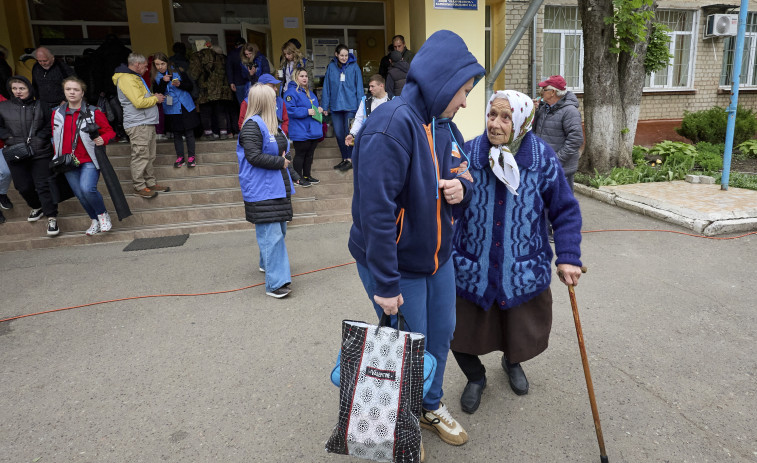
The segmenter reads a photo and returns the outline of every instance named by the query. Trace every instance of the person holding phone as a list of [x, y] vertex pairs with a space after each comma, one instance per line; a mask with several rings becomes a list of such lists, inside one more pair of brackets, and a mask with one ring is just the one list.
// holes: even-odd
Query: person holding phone
[[[153, 92], [166, 95], [163, 104], [166, 122], [166, 129], [174, 134], [173, 140], [177, 158], [173, 166], [179, 168], [186, 164], [190, 168], [196, 166], [196, 155], [194, 129], [200, 125], [200, 118], [191, 95], [193, 84], [184, 71], [174, 66], [169, 60], [165, 54], [159, 52], [154, 55], [152, 75], [153, 85]], [[186, 139], [187, 149], [187, 156], [185, 161], [184, 144], [184, 138]]]

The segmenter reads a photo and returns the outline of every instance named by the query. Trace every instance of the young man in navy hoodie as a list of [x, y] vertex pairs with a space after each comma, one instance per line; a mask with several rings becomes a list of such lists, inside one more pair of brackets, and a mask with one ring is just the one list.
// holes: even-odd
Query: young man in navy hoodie
[[466, 107], [466, 96], [485, 72], [459, 36], [443, 29], [431, 35], [415, 56], [401, 96], [377, 107], [358, 134], [353, 157], [354, 166], [353, 224], [350, 234], [349, 249], [356, 261], [361, 280], [378, 314], [394, 315], [400, 310], [408, 323], [407, 329], [426, 334], [426, 350], [437, 358], [437, 370], [431, 387], [424, 399], [420, 420], [423, 427], [435, 431], [443, 441], [455, 446], [467, 443], [468, 435], [442, 402], [442, 384], [448, 352], [455, 326], [455, 291], [454, 268], [451, 257], [452, 220], [470, 200], [470, 176], [464, 172], [463, 137], [451, 120], [459, 108]]

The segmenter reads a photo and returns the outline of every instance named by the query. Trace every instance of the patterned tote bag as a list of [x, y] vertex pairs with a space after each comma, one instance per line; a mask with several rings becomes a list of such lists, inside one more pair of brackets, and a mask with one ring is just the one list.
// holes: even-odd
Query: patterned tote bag
[[340, 406], [338, 423], [326, 445], [327, 452], [350, 455], [375, 461], [394, 462], [419, 462], [421, 436], [419, 422], [423, 393], [425, 337], [419, 333], [402, 331], [403, 320], [400, 314], [400, 330], [389, 327], [389, 317], [385, 315], [378, 326], [356, 321], [343, 321], [340, 379]]

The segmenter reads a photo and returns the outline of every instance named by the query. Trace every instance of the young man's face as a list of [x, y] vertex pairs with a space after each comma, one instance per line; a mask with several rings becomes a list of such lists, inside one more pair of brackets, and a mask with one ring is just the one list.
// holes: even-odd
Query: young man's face
[[371, 94], [375, 97], [377, 97], [383, 94], [384, 92], [384, 84], [381, 84], [374, 81], [369, 82], [369, 90]]
[[393, 42], [393, 46], [395, 50], [401, 53], [403, 53], [406, 48], [405, 43], [400, 39], [395, 39]]
[[467, 104], [467, 95], [472, 90], [474, 82], [474, 78], [471, 78], [457, 91], [445, 110], [440, 116], [444, 118], [452, 118], [460, 108], [465, 108]]

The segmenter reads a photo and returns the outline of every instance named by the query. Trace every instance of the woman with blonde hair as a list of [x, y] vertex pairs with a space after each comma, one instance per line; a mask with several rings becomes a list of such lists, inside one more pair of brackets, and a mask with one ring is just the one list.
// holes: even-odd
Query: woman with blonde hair
[[285, 242], [287, 222], [292, 220], [293, 214], [291, 196], [294, 192], [293, 184], [287, 168], [290, 162], [286, 155], [289, 148], [287, 138], [280, 132], [276, 115], [275, 90], [263, 84], [254, 84], [248, 94], [248, 107], [238, 141], [237, 154], [239, 165], [239, 179], [245, 206], [246, 219], [255, 225], [256, 236], [260, 252], [259, 269], [265, 273], [265, 286], [267, 295], [277, 298], [283, 298], [291, 292], [290, 286], [291, 280], [289, 260]]
[[249, 82], [246, 84], [248, 92], [250, 86], [258, 82], [261, 75], [270, 73], [270, 67], [267, 58], [261, 53], [257, 44], [253, 43], [246, 43], [240, 51], [241, 66], [243, 67], [244, 74], [248, 76]]
[[322, 121], [323, 111], [314, 92], [310, 91], [308, 87], [309, 80], [307, 72], [304, 68], [298, 68], [295, 72], [295, 85], [290, 85], [284, 96], [289, 122], [289, 137], [293, 142], [295, 150], [294, 169], [301, 178], [296, 184], [305, 187], [319, 183], [318, 179], [312, 176], [311, 170], [316, 147], [323, 136]]
[[294, 72], [300, 67], [306, 70], [308, 78], [308, 86], [312, 91], [313, 85], [313, 62], [305, 57], [297, 46], [289, 40], [282, 47], [282, 57], [278, 73], [278, 78], [282, 79], [283, 83], [280, 87], [280, 95], [282, 95], [288, 90], [290, 82], [296, 85]]

